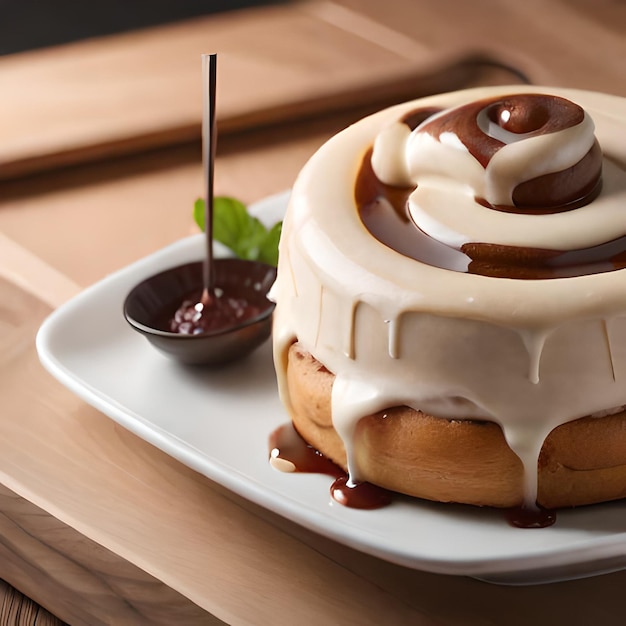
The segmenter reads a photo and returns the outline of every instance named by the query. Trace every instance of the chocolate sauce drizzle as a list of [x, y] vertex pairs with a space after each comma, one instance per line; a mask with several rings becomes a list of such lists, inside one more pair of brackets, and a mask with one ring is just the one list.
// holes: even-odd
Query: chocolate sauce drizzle
[[[373, 236], [387, 246], [408, 257], [432, 266], [491, 277], [517, 279], [552, 279], [602, 273], [626, 268], [626, 236], [592, 247], [570, 251], [564, 251], [503, 245], [485, 242], [467, 243], [459, 249], [452, 248], [430, 237], [415, 224], [409, 215], [408, 200], [415, 187], [395, 187], [384, 183], [377, 178], [371, 163], [372, 148], [364, 156], [356, 178], [354, 190], [356, 206], [362, 222]], [[489, 117], [498, 120], [505, 109], [511, 113], [503, 127], [512, 132], [535, 132], [540, 134], [568, 127], [579, 122], [584, 114], [580, 107], [563, 99], [535, 94], [527, 94], [513, 99], [485, 100], [456, 109], [454, 119], [443, 113], [429, 123], [428, 118], [440, 111], [432, 108], [416, 109], [399, 120], [413, 129], [419, 126], [436, 136], [449, 129], [450, 124], [458, 122], [458, 112], [467, 109], [465, 123], [453, 129], [483, 165], [505, 144], [485, 135], [475, 120], [479, 112], [486, 109]], [[597, 141], [581, 161], [567, 170], [538, 177], [518, 185], [513, 194], [521, 206], [493, 206], [479, 197], [476, 201], [492, 209], [510, 212], [539, 214], [573, 210], [590, 202], [600, 193], [602, 153]], [[559, 122], [552, 120], [556, 112], [565, 114]], [[538, 112], [529, 111], [531, 106], [538, 106]]]
[[[579, 105], [560, 97], [541, 94], [518, 94], [508, 97], [482, 100], [469, 103], [424, 123], [421, 130], [437, 138], [447, 132], [454, 133], [475, 159], [485, 168], [496, 153], [507, 145], [503, 140], [491, 135], [488, 126], [499, 128], [509, 133], [507, 137], [525, 139], [562, 131], [580, 124], [584, 118], [584, 111]], [[491, 205], [480, 199], [486, 205], [497, 210], [518, 213], [551, 213], [571, 210], [589, 203], [597, 196], [601, 188], [602, 160], [602, 151], [596, 139], [585, 156], [572, 166], [563, 170], [542, 175], [522, 182], [513, 190], [511, 206]]]
[[506, 144], [502, 141], [484, 132], [479, 123], [480, 115], [483, 111], [487, 120], [512, 134], [533, 136], [551, 133], [566, 129], [581, 123], [585, 114], [581, 107], [563, 98], [542, 94], [516, 94], [508, 97], [499, 97], [475, 101], [453, 109], [448, 113], [443, 114], [421, 128], [438, 139], [445, 132], [453, 132], [482, 166], [486, 167], [493, 156]]
[[270, 450], [270, 458], [280, 459], [293, 465], [293, 471], [303, 473], [316, 473], [328, 475], [335, 479], [330, 488], [330, 493], [333, 499], [344, 506], [361, 509], [375, 509], [384, 507], [390, 504], [392, 500], [392, 493], [382, 488], [367, 482], [358, 482], [352, 483], [344, 470], [307, 443], [298, 433], [291, 423], [287, 423], [276, 429], [270, 436], [269, 444]]
[[[335, 479], [330, 488], [330, 493], [333, 499], [344, 506], [361, 509], [379, 509], [391, 504], [394, 494], [390, 491], [367, 482], [358, 482], [352, 483], [344, 470], [305, 441], [299, 434], [291, 422], [282, 425], [272, 432], [269, 439], [270, 459], [279, 459], [292, 467], [294, 472], [325, 474]], [[504, 517], [510, 525], [520, 528], [543, 528], [556, 523], [556, 513], [548, 509], [519, 506], [504, 510]]]

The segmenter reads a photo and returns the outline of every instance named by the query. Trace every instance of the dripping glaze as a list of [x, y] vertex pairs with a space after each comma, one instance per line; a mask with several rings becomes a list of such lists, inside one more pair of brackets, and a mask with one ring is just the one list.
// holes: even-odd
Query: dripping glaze
[[[613, 348], [626, 342], [626, 276], [619, 270], [549, 280], [496, 278], [466, 271], [471, 261], [461, 246], [472, 242], [567, 251], [593, 247], [626, 235], [615, 231], [626, 196], [626, 148], [613, 138], [624, 132], [610, 98], [587, 92], [558, 89], [559, 95], [581, 104], [592, 120], [603, 150], [603, 188], [588, 205], [547, 215], [510, 213], [486, 207], [475, 199], [483, 198], [493, 205], [512, 203], [510, 191], [519, 185], [507, 183], [508, 196], [480, 182], [481, 171], [460, 152], [457, 163], [468, 181], [479, 181], [451, 204], [443, 186], [416, 183], [421, 196], [412, 200], [408, 218], [417, 224], [426, 215], [424, 233], [445, 251], [461, 252], [451, 268], [416, 260], [411, 255], [375, 239], [362, 220], [354, 199], [357, 177], [382, 133], [386, 147], [407, 142], [413, 130], [402, 119], [413, 117], [417, 108], [445, 110], [487, 98], [496, 99], [509, 94], [500, 87], [445, 94], [388, 109], [347, 128], [318, 151], [298, 177], [283, 230], [278, 277], [270, 295], [277, 303], [274, 326], [274, 350], [281, 397], [289, 410], [290, 401], [285, 379], [286, 356], [289, 346], [296, 340], [335, 376], [332, 392], [332, 421], [346, 448], [350, 480], [359, 481], [360, 471], [352, 445], [357, 421], [391, 406], [405, 405], [437, 417], [490, 420], [501, 426], [507, 442], [523, 463], [524, 473], [520, 504], [531, 510], [537, 501], [537, 461], [544, 439], [559, 424], [626, 406], [626, 356]], [[386, 159], [386, 172], [376, 171], [378, 180], [407, 198], [416, 186], [404, 159], [395, 154]], [[527, 226], [528, 217], [544, 221], [546, 228]], [[474, 231], [469, 228], [475, 215], [481, 216]], [[431, 212], [443, 201], [444, 214]], [[500, 231], [503, 219], [515, 225]], [[582, 141], [582, 157], [592, 149]], [[455, 212], [461, 214], [461, 225], [454, 223]], [[401, 174], [394, 178], [394, 166]]]

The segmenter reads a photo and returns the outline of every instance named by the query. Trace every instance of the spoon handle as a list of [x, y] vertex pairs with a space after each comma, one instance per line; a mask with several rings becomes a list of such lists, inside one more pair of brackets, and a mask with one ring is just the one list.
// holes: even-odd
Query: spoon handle
[[214, 188], [214, 166], [217, 136], [215, 111], [217, 54], [202, 54], [203, 92], [202, 142], [203, 150], [203, 164], [205, 191], [205, 233], [206, 253], [203, 269], [204, 289], [202, 297], [203, 302], [211, 301], [215, 284], [215, 273], [213, 253], [213, 210]]

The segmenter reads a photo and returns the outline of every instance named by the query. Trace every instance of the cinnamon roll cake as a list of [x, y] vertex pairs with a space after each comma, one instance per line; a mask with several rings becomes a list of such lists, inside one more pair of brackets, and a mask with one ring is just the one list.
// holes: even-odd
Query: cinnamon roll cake
[[283, 228], [277, 279], [270, 296], [275, 300], [274, 355], [281, 397], [298, 432], [311, 445], [346, 470], [352, 483], [368, 482], [415, 497], [498, 507], [567, 507], [624, 498], [626, 488], [626, 99], [587, 91], [516, 86], [482, 88], [443, 94], [395, 106], [363, 119], [332, 138], [310, 159], [295, 183]]

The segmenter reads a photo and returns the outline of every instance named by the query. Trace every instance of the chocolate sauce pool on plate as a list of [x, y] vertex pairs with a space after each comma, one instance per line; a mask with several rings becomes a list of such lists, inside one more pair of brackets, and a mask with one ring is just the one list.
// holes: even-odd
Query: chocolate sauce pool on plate
[[295, 472], [325, 474], [335, 478], [345, 476], [345, 472], [341, 468], [310, 445], [299, 435], [292, 423], [287, 423], [277, 428], [271, 435], [269, 441], [270, 457], [284, 460], [293, 465]]
[[505, 518], [510, 525], [520, 528], [544, 528], [553, 525], [556, 521], [556, 512], [550, 509], [546, 509], [541, 507], [531, 508], [520, 506], [508, 508], [505, 512]]
[[280, 459], [292, 465], [294, 472], [327, 474], [335, 479], [330, 488], [331, 497], [341, 504], [351, 508], [366, 509], [372, 509], [381, 508], [391, 503], [392, 499], [391, 492], [366, 482], [350, 483], [345, 471], [306, 442], [297, 432], [291, 422], [277, 428], [270, 436], [269, 445], [271, 458]]
[[391, 493], [373, 484], [366, 482], [351, 483], [347, 476], [341, 476], [334, 481], [331, 487], [331, 495], [335, 501], [348, 507], [363, 509], [375, 509], [384, 507], [391, 503], [392, 499]]
[[[367, 482], [351, 483], [345, 471], [304, 440], [299, 434], [291, 422], [282, 425], [272, 432], [269, 439], [270, 459], [280, 459], [291, 467], [293, 472], [304, 473], [315, 473], [329, 475], [335, 479], [330, 488], [330, 493], [333, 499], [344, 506], [361, 509], [376, 509], [385, 507], [392, 502], [394, 493]], [[553, 525], [556, 521], [556, 512], [542, 507], [532, 508], [518, 506], [504, 510], [504, 517], [509, 524], [518, 528], [543, 528]]]

